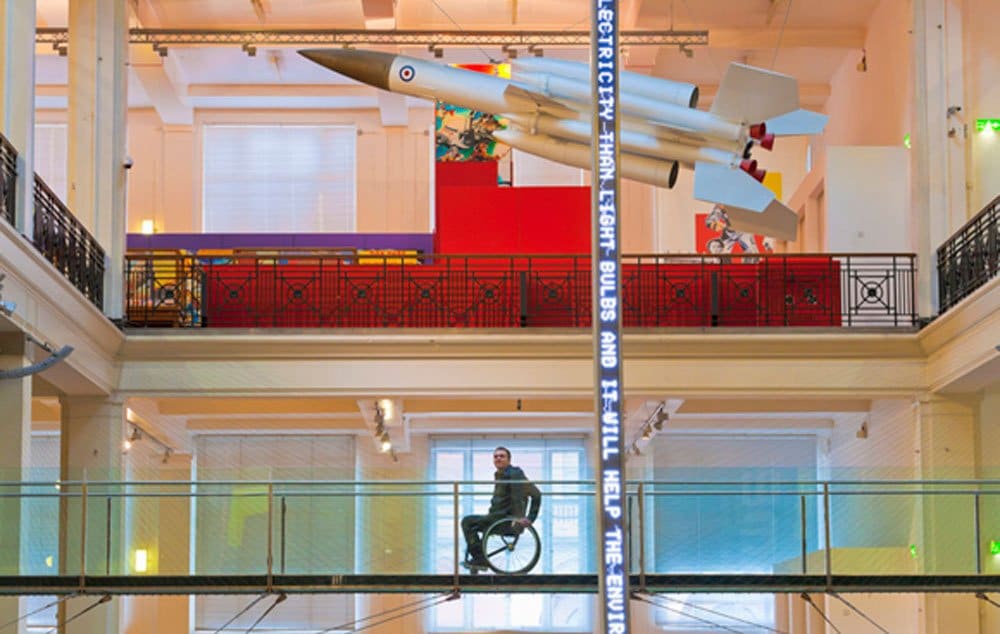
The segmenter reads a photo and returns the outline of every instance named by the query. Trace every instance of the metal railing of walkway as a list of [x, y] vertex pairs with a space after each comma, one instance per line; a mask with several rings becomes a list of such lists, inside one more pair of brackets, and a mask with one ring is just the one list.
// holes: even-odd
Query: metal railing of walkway
[[[459, 518], [487, 510], [493, 482], [307, 481], [202, 480], [198, 481], [0, 482], [0, 505], [7, 520], [1, 530], [19, 535], [20, 550], [0, 557], [0, 594], [200, 594], [437, 592], [456, 588], [464, 592], [592, 593], [597, 591], [593, 481], [536, 481], [543, 493], [542, 511], [535, 524], [542, 544], [539, 562], [527, 575], [468, 574], [460, 565], [464, 549]], [[994, 592], [1000, 589], [1000, 486], [999, 480], [896, 481], [726, 482], [629, 481], [623, 492], [629, 514], [628, 565], [634, 590], [651, 592]]]

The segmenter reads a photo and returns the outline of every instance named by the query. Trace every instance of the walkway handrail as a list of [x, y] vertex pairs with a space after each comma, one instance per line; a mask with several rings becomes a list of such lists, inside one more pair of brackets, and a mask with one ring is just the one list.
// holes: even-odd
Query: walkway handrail
[[14, 227], [15, 223], [16, 187], [17, 177], [17, 151], [11, 143], [0, 133], [0, 219], [4, 220]]

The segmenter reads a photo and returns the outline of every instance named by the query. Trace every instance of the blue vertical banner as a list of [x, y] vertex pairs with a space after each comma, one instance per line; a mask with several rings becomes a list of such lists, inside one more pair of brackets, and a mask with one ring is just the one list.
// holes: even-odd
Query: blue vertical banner
[[625, 634], [629, 633], [629, 581], [627, 568], [624, 459], [623, 455], [622, 420], [623, 391], [621, 365], [621, 265], [620, 261], [619, 206], [620, 201], [618, 88], [619, 68], [618, 37], [618, 0], [592, 0], [591, 69], [593, 115], [592, 152], [592, 267], [593, 335], [594, 343], [598, 481], [597, 486], [597, 508], [600, 549], [598, 565], [603, 633], [608, 634]]

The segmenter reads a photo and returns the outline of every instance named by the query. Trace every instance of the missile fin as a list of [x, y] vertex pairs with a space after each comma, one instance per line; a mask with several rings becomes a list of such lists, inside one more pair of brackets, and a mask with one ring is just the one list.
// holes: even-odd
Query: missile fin
[[827, 115], [822, 114], [802, 109], [798, 109], [766, 121], [767, 131], [777, 136], [811, 135], [821, 133], [828, 119]]
[[726, 206], [726, 212], [733, 229], [740, 231], [771, 237], [781, 240], [792, 241], [797, 239], [798, 216], [795, 212], [774, 198], [762, 213], [734, 206]]
[[576, 112], [562, 103], [541, 93], [529, 90], [511, 83], [505, 90], [505, 94], [517, 100], [530, 102], [533, 106], [521, 112], [534, 112], [540, 110], [553, 115], [563, 117], [575, 116]]
[[737, 207], [761, 214], [775, 198], [773, 192], [742, 170], [721, 164], [700, 161], [695, 164], [694, 198], [700, 200]]
[[798, 83], [794, 78], [781, 74], [732, 62], [726, 73], [711, 107], [710, 112], [726, 120], [747, 123], [754, 123], [771, 119], [799, 108]]

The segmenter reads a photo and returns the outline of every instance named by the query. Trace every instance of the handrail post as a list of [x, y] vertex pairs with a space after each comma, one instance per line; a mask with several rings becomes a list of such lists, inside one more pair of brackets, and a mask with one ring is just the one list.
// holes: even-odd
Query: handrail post
[[806, 511], [807, 513], [806, 499], [806, 495], [800, 495], [800, 516], [801, 550], [801, 570], [803, 575], [807, 574], [807, 524]]
[[267, 489], [267, 537], [266, 576], [266, 590], [270, 593], [273, 588], [273, 491], [273, 482], [269, 482]]
[[825, 550], [825, 571], [827, 592], [832, 589], [832, 555], [831, 532], [830, 505], [830, 499], [829, 482], [823, 482], [824, 516]]
[[980, 494], [976, 493], [974, 497], [974, 533], [975, 543], [976, 573], [982, 575], [981, 531], [980, 512]]
[[280, 528], [281, 532], [280, 541], [280, 553], [281, 561], [280, 565], [281, 573], [285, 575], [286, 569], [286, 498], [283, 494], [281, 501], [281, 519]]
[[105, 547], [106, 551], [105, 553], [106, 575], [110, 575], [111, 549], [111, 511], [112, 501], [111, 496], [106, 496], [106, 521], [105, 525], [106, 531]]
[[86, 549], [87, 529], [86, 525], [87, 521], [87, 500], [88, 492], [86, 470], [84, 470], [81, 486], [81, 533], [80, 544], [81, 548], [80, 559], [79, 587], [81, 592], [85, 589], [86, 581]]
[[638, 523], [639, 545], [639, 591], [645, 593], [646, 589], [645, 558], [645, 542], [644, 519], [644, 483], [639, 481], [638, 488]]
[[459, 484], [457, 481], [453, 483], [453, 513], [454, 517], [453, 528], [453, 540], [454, 544], [453, 548], [454, 564], [453, 572], [454, 578], [454, 587], [456, 591], [459, 586], [459, 494]]

